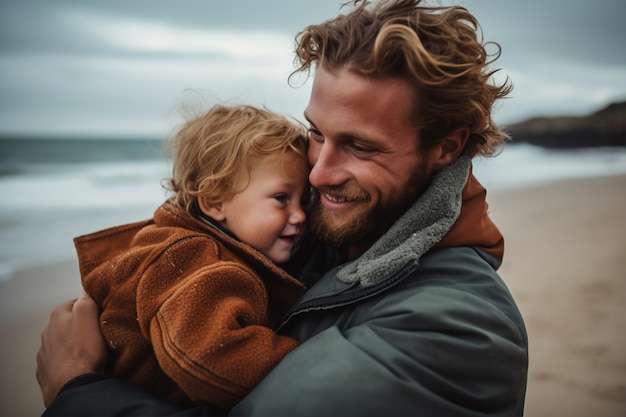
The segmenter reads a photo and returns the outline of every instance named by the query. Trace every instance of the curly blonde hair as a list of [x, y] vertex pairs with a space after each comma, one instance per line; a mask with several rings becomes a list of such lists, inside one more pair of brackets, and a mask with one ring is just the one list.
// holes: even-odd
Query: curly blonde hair
[[191, 210], [200, 197], [208, 204], [226, 201], [247, 187], [251, 169], [269, 157], [283, 156], [288, 152], [292, 152], [306, 161], [306, 150], [307, 146], [306, 131], [303, 125], [267, 110], [247, 105], [214, 105], [208, 112], [185, 123], [170, 142], [170, 148], [174, 156], [172, 174], [164, 186], [175, 194], [169, 200], [187, 210]]
[[[409, 80], [415, 87], [416, 105], [413, 122], [419, 133], [418, 149], [426, 151], [436, 145], [458, 127], [468, 127], [470, 132], [465, 151], [469, 156], [494, 154], [508, 137], [494, 122], [491, 115], [493, 102], [509, 94], [513, 87], [508, 78], [500, 86], [493, 83], [493, 76], [497, 71], [488, 68], [500, 55], [500, 46], [494, 42], [483, 43], [481, 30], [476, 18], [463, 7], [429, 7], [421, 5], [421, 0], [382, 0], [372, 7], [368, 1], [352, 0], [355, 10], [321, 24], [309, 26], [296, 37], [296, 69], [292, 76], [299, 72], [309, 72], [313, 62], [331, 72], [345, 68], [363, 76], [380, 77], [401, 77]], [[495, 52], [489, 55], [486, 50], [487, 45], [493, 45]]]

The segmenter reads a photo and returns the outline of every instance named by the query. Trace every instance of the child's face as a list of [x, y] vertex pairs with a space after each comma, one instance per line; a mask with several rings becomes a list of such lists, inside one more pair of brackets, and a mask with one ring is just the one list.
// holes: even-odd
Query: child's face
[[289, 152], [283, 157], [269, 158], [251, 170], [249, 184], [242, 192], [235, 194], [231, 200], [222, 203], [219, 218], [210, 215], [243, 241], [249, 244], [277, 263], [285, 262], [289, 259], [292, 249], [304, 232], [306, 216], [302, 208], [302, 202], [309, 189], [308, 179], [309, 167], [305, 159]]

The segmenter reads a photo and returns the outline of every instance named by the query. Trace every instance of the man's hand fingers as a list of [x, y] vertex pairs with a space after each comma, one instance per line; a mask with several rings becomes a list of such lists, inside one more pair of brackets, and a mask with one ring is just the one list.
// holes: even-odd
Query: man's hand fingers
[[48, 326], [44, 328], [41, 334], [41, 345], [37, 354], [37, 364], [36, 377], [42, 391], [44, 403], [47, 407], [54, 399], [64, 384], [73, 378], [85, 373], [102, 373], [108, 354], [107, 348], [99, 328], [99, 313], [97, 304], [88, 295], [84, 294], [78, 298], [65, 302], [53, 309]]

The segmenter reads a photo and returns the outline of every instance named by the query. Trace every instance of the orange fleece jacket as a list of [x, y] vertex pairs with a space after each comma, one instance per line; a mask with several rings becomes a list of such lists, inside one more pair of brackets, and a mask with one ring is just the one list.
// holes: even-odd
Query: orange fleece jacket
[[228, 409], [245, 395], [290, 351], [299, 344], [293, 339], [276, 335], [272, 328], [303, 293], [304, 286], [254, 249], [199, 221], [185, 211], [166, 202], [155, 211], [153, 219], [108, 229], [75, 239], [83, 285], [86, 292], [96, 300], [101, 308], [101, 329], [111, 351], [110, 374], [144, 386], [169, 400], [185, 405], [195, 402], [207, 402]]

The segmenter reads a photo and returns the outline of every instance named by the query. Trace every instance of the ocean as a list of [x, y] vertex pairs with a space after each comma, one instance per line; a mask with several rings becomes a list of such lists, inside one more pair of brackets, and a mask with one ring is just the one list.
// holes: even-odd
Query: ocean
[[72, 259], [74, 255], [73, 237], [111, 226], [148, 218], [167, 196], [160, 182], [168, 176], [170, 167], [163, 142], [156, 140], [83, 140], [29, 139], [9, 140], [0, 140], [0, 210], [0, 280], [10, 279], [16, 270]]
[[[0, 139], [0, 269], [0, 281], [11, 279], [14, 271], [33, 266], [38, 266], [73, 259], [75, 255], [72, 239], [77, 236], [115, 225], [149, 218], [167, 196], [161, 185], [162, 180], [168, 177], [171, 166], [162, 141], [154, 140], [68, 139]], [[494, 193], [563, 179], [622, 174], [626, 174], [626, 148], [599, 148], [579, 150], [548, 150], [533, 146], [520, 144], [507, 144], [498, 157], [475, 159], [473, 172], [490, 193]]]

